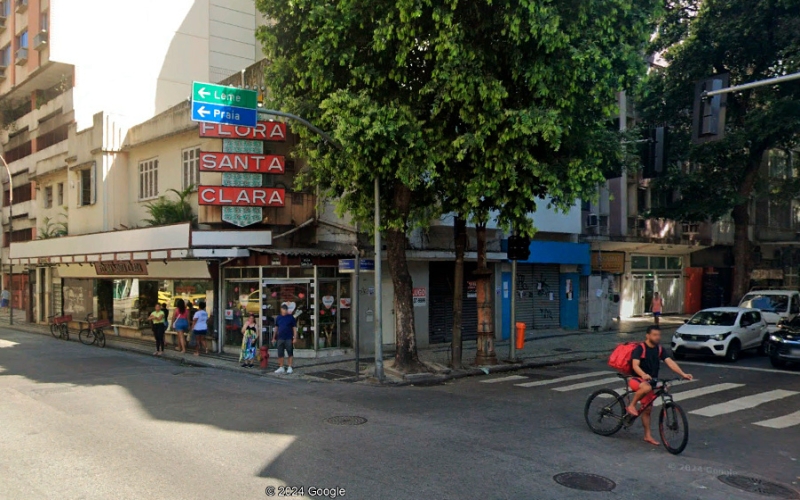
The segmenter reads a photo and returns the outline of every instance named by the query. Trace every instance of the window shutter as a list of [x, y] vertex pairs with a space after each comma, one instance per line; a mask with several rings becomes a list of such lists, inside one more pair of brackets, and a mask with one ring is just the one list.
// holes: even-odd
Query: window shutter
[[91, 204], [95, 204], [97, 201], [97, 185], [96, 176], [97, 178], [96, 171], [96, 162], [93, 162], [91, 169]]

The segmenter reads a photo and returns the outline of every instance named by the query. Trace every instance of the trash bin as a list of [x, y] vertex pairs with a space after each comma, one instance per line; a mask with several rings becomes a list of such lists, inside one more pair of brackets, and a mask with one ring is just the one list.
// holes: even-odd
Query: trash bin
[[526, 325], [524, 322], [517, 322], [516, 324], [515, 349], [520, 350], [524, 348]]

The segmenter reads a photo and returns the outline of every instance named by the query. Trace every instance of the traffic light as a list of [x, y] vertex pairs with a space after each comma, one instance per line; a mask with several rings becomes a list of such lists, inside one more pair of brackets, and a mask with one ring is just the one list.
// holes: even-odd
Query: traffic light
[[696, 143], [702, 143], [719, 140], [724, 137], [725, 125], [725, 117], [727, 94], [724, 93], [705, 98], [704, 93], [723, 89], [729, 87], [729, 74], [721, 74], [701, 81], [696, 84], [693, 115], [692, 141]]
[[526, 261], [530, 256], [530, 240], [529, 238], [516, 235], [512, 235], [508, 237], [507, 250], [507, 256], [508, 260], [519, 260]]
[[645, 130], [642, 150], [643, 174], [643, 178], [652, 178], [657, 177], [664, 173], [667, 162], [667, 151], [668, 129], [663, 126]]

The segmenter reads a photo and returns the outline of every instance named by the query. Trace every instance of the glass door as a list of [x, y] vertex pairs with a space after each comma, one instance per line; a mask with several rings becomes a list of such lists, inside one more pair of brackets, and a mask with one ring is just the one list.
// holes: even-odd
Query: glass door
[[298, 349], [314, 349], [314, 333], [313, 288], [310, 280], [286, 279], [266, 279], [262, 281], [263, 289], [261, 311], [262, 340], [271, 343], [275, 318], [281, 314], [281, 306], [287, 306], [289, 313], [295, 317], [298, 330], [298, 339], [294, 346]]
[[235, 281], [227, 280], [225, 284], [225, 331], [224, 344], [238, 350], [241, 346], [242, 340], [242, 334], [241, 330], [248, 315], [252, 313], [258, 318], [260, 314], [260, 309], [261, 298], [257, 280], [247, 280]]
[[320, 348], [327, 348], [348, 347], [352, 346], [351, 333], [351, 310], [350, 283], [349, 279], [337, 279], [333, 280], [320, 280], [320, 292], [317, 302], [317, 308], [319, 312], [320, 340]]

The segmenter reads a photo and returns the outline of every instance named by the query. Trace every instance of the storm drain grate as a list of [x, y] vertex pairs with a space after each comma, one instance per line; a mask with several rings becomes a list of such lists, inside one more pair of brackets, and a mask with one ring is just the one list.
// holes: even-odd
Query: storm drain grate
[[566, 472], [555, 475], [553, 478], [558, 484], [569, 488], [583, 491], [602, 492], [612, 491], [616, 486], [615, 482], [605, 477], [594, 474], [575, 472]]
[[786, 486], [773, 482], [751, 477], [739, 475], [722, 475], [717, 478], [725, 484], [746, 492], [758, 494], [764, 496], [792, 500], [800, 499], [800, 494], [796, 491]]
[[367, 419], [359, 416], [336, 416], [325, 419], [325, 422], [332, 425], [346, 426], [350, 426], [361, 425], [367, 422]]

